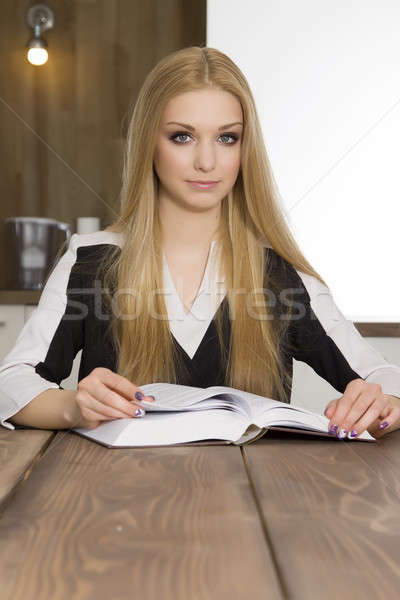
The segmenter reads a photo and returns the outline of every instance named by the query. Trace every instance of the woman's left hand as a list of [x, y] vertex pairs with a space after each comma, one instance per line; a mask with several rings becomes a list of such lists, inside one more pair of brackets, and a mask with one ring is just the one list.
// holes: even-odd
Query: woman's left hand
[[375, 438], [379, 438], [393, 430], [400, 428], [400, 398], [383, 394], [380, 384], [366, 383], [363, 379], [354, 379], [347, 385], [343, 396], [328, 403], [324, 413], [329, 420], [328, 430], [337, 425], [337, 429], [329, 432], [340, 438], [348, 437], [353, 438], [357, 436], [351, 434], [352, 430], [358, 436], [366, 430]]

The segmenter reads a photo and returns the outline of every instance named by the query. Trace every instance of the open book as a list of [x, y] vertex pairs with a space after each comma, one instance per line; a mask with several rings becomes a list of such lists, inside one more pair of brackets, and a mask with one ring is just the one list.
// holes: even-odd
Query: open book
[[[248, 444], [263, 436], [268, 429], [324, 436], [342, 441], [328, 433], [329, 418], [305, 409], [230, 387], [218, 386], [203, 388], [166, 383], [154, 383], [139, 386], [146, 395], [154, 395], [155, 402], [141, 401], [146, 414], [138, 418], [122, 418], [104, 422], [94, 429], [75, 428], [71, 430], [108, 447], [117, 447], [121, 448], [134, 447], [192, 444]], [[376, 439], [365, 431], [352, 441], [376, 441]]]

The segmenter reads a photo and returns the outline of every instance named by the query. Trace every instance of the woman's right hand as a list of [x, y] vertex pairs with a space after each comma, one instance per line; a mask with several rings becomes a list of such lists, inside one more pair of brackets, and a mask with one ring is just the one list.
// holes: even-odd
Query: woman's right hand
[[[146, 412], [140, 407], [142, 398], [150, 402], [154, 401], [154, 396], [145, 396], [138, 386], [135, 385], [126, 378], [106, 368], [96, 367], [88, 376], [79, 381], [76, 394], [76, 402], [79, 413], [78, 417], [79, 425], [74, 426], [93, 429], [105, 421], [123, 418], [135, 418], [143, 416]], [[134, 396], [138, 392], [143, 394], [141, 400]]]

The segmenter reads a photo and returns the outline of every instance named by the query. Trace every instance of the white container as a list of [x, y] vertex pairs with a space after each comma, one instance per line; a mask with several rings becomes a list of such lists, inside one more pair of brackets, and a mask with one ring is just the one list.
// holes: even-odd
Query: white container
[[83, 234], [90, 233], [99, 231], [101, 227], [100, 224], [100, 218], [96, 217], [78, 217], [77, 220], [77, 234]]
[[71, 229], [69, 223], [60, 222], [53, 219], [41, 217], [10, 217], [5, 220], [6, 229], [10, 236], [10, 259], [13, 263], [14, 280], [12, 289], [26, 289], [41, 290], [49, 270], [53, 265], [61, 245], [60, 230], [65, 234], [67, 247], [71, 236]]

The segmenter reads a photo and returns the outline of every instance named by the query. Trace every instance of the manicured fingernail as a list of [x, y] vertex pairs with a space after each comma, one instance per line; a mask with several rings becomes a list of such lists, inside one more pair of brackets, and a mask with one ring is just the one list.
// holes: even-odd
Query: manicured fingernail
[[336, 434], [336, 432], [338, 428], [338, 426], [337, 425], [333, 425], [329, 430], [329, 433], [332, 435]]
[[139, 391], [135, 393], [135, 398], [139, 400], [143, 400], [142, 399], [144, 396], [145, 395], [141, 392]]
[[338, 437], [339, 439], [343, 439], [346, 435], [347, 434], [347, 430], [345, 429], [340, 429], [339, 434], [338, 432]]
[[385, 422], [381, 423], [380, 428], [383, 429], [387, 427], [389, 425], [388, 422], [384, 421]]
[[151, 396], [148, 396], [150, 402], [151, 402], [155, 401], [155, 397], [153, 395], [149, 395]]
[[353, 438], [357, 436], [358, 435], [356, 431], [353, 429], [349, 435], [350, 438]]
[[135, 412], [135, 416], [137, 417], [141, 417], [145, 415], [145, 411], [143, 409], [137, 408]]

